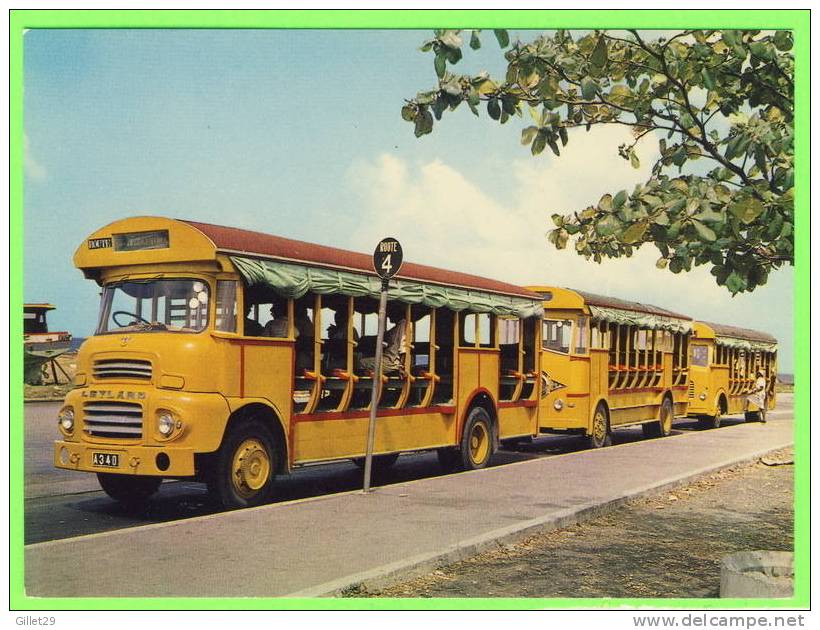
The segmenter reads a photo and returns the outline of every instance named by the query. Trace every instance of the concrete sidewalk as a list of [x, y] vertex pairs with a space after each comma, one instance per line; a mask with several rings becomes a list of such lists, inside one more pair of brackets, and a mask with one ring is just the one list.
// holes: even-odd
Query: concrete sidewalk
[[31, 545], [25, 548], [27, 594], [31, 596], [211, 596], [254, 597], [328, 595], [362, 582], [373, 587], [426, 571], [503, 542], [509, 542], [537, 528], [561, 527], [613, 508], [626, 500], [675, 486], [691, 478], [793, 444], [792, 412], [771, 412], [769, 424], [752, 423], [528, 461], [483, 470], [397, 484], [377, 489], [370, 495], [353, 492]]

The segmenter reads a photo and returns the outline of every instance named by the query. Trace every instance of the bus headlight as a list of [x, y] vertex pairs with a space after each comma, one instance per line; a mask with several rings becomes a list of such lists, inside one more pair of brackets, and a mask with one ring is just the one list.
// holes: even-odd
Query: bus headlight
[[73, 432], [75, 419], [73, 407], [68, 406], [63, 408], [58, 415], [58, 425], [62, 432], [66, 434], [70, 434]]
[[699, 395], [699, 399], [704, 402], [707, 396], [705, 392]]
[[556, 411], [560, 411], [564, 406], [564, 402], [560, 399], [556, 399], [554, 403], [554, 408]]
[[157, 413], [157, 431], [164, 437], [169, 437], [173, 432], [177, 423], [172, 413], [166, 410], [159, 410]]

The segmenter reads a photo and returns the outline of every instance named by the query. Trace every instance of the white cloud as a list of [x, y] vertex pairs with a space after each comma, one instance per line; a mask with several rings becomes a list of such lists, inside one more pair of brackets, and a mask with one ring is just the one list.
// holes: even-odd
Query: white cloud
[[47, 177], [47, 172], [44, 166], [39, 163], [33, 156], [30, 147], [30, 143], [28, 135], [24, 133], [24, 169], [26, 176], [35, 181], [44, 181]]
[[[485, 276], [518, 284], [538, 284], [566, 286], [654, 304], [697, 317], [768, 330], [791, 346], [791, 269], [778, 273], [777, 281], [752, 293], [732, 298], [725, 289], [716, 285], [706, 266], [676, 275], [654, 267], [659, 254], [653, 245], [645, 245], [629, 259], [606, 260], [600, 265], [576, 255], [571, 243], [567, 250], [559, 251], [546, 241], [546, 234], [553, 226], [550, 216], [553, 212], [566, 213], [594, 204], [604, 193], [627, 189], [646, 180], [657, 154], [657, 140], [647, 136], [638, 148], [642, 168], [636, 170], [616, 154], [618, 144], [632, 141], [628, 127], [613, 127], [574, 132], [559, 158], [526, 158], [509, 164], [511, 186], [493, 194], [442, 159], [412, 165], [387, 153], [371, 161], [354, 164], [349, 173], [354, 191], [361, 200], [358, 213], [360, 224], [347, 245], [353, 250], [369, 252], [379, 239], [390, 234], [401, 241], [407, 260]], [[784, 304], [777, 314], [768, 305], [777, 302]]]

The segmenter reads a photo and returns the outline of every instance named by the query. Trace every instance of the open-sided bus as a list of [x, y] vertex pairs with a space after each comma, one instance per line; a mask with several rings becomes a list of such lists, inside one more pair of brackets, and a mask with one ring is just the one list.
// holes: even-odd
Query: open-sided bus
[[201, 479], [227, 508], [257, 504], [269, 497], [274, 477], [306, 463], [364, 456], [372, 388], [378, 387], [377, 465], [390, 465], [402, 451], [436, 449], [444, 466], [485, 467], [500, 440], [536, 434], [540, 381], [537, 362], [540, 340], [541, 298], [523, 288], [475, 276], [408, 263], [390, 283], [384, 367], [379, 378], [373, 372], [380, 281], [373, 272], [371, 256], [233, 228], [155, 217], [136, 217], [115, 222], [91, 234], [75, 252], [75, 265], [103, 288], [98, 325], [79, 353], [76, 385], [58, 415], [62, 438], [54, 446], [56, 467], [96, 473], [105, 492], [126, 503], [150, 497], [164, 477]]
[[777, 340], [769, 334], [754, 330], [706, 322], [695, 322], [693, 336], [691, 341], [689, 405], [688, 416], [696, 417], [704, 428], [716, 428], [720, 426], [722, 416], [734, 414], [745, 413], [746, 420], [758, 420], [761, 409], [746, 399], [754, 391], [757, 371], [762, 371], [766, 382], [766, 409], [773, 409], [775, 405], [775, 388], [777, 373]]
[[542, 432], [572, 432], [584, 434], [592, 448], [610, 445], [612, 429], [640, 424], [647, 436], [665, 436], [670, 434], [674, 415], [686, 415], [688, 376], [688, 345], [692, 327], [691, 318], [654, 306], [557, 287], [535, 286], [529, 288], [543, 297], [543, 317], [541, 369], [545, 376], [544, 391], [540, 401], [539, 426]]

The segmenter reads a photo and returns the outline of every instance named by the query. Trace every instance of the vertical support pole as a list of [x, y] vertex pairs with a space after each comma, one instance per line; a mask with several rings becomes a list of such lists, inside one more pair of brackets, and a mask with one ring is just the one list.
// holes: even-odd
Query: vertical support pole
[[387, 293], [389, 280], [383, 277], [382, 281], [378, 315], [378, 326], [375, 353], [375, 360], [371, 399], [367, 446], [364, 471], [363, 493], [370, 493], [370, 488], [373, 452], [375, 439], [376, 417], [379, 398], [379, 391], [381, 387], [381, 375], [383, 348], [383, 343], [385, 328]]

